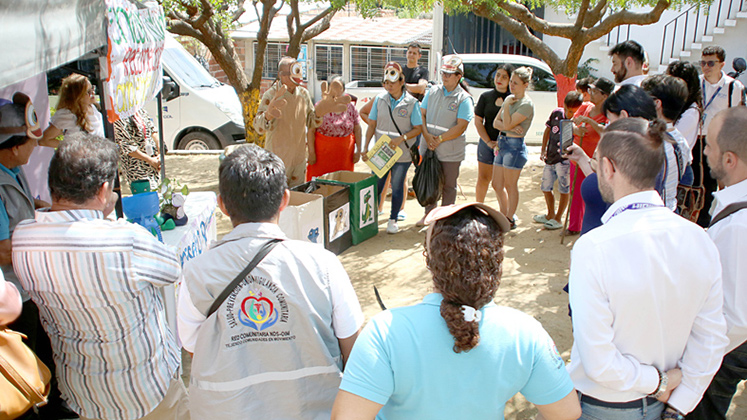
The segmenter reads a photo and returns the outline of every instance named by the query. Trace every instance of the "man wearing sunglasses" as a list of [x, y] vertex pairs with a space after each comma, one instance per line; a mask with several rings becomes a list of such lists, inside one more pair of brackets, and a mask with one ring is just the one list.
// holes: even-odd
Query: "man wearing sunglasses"
[[[724, 49], [719, 46], [710, 46], [703, 49], [700, 64], [702, 71], [700, 79], [703, 96], [703, 125], [697, 141], [693, 151], [693, 161], [692, 165], [695, 180], [699, 180], [701, 168], [703, 175], [703, 184], [706, 192], [705, 197], [704, 210], [710, 209], [713, 198], [712, 193], [718, 189], [718, 183], [711, 173], [708, 163], [703, 157], [703, 149], [706, 143], [705, 138], [709, 126], [714, 116], [723, 110], [734, 106], [745, 105], [745, 89], [742, 83], [730, 77], [723, 72], [726, 56]], [[704, 228], [708, 226], [711, 217], [708, 211], [702, 211], [697, 223]]]

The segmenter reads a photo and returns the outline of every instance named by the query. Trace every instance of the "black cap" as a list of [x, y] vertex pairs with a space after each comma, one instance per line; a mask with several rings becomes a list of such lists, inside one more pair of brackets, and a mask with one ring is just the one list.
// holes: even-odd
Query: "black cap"
[[605, 77], [601, 77], [593, 83], [588, 86], [591, 88], [595, 88], [599, 90], [606, 95], [610, 95], [614, 91], [615, 87], [615, 83]]

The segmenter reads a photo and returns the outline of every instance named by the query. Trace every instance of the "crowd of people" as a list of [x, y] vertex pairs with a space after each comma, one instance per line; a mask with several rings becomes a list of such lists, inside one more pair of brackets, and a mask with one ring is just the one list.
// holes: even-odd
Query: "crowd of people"
[[[300, 83], [300, 67], [290, 57], [280, 60], [278, 82], [263, 96], [255, 124], [268, 137], [264, 148], [249, 144], [234, 149], [221, 161], [218, 173], [218, 205], [234, 228], [208, 250], [181, 266], [177, 254], [140, 226], [110, 217], [118, 197], [114, 190], [117, 169], [156, 144], [152, 129], [135, 116], [120, 129], [128, 131], [119, 147], [96, 133], [90, 81], [69, 79], [78, 86], [46, 135], [40, 128], [29, 97], [19, 94], [0, 106], [0, 286], [0, 324], [25, 333], [31, 348], [55, 371], [50, 401], [56, 412], [28, 411], [24, 418], [62, 418], [63, 406], [81, 419], [208, 419], [232, 416], [323, 419], [502, 418], [506, 402], [520, 391], [546, 419], [724, 419], [739, 382], [746, 379], [747, 325], [741, 254], [747, 223], [747, 112], [744, 86], [722, 73], [726, 53], [719, 46], [702, 49], [701, 80], [691, 63], [673, 63], [666, 74], [645, 76], [643, 48], [630, 40], [610, 50], [615, 83], [605, 78], [583, 80], [548, 117], [543, 143], [543, 191], [549, 211], [533, 220], [556, 230], [577, 191], [581, 208], [570, 207], [569, 233], [581, 233], [572, 250], [568, 289], [574, 341], [568, 366], [541, 324], [522, 312], [493, 303], [501, 280], [505, 234], [516, 226], [517, 181], [528, 158], [524, 137], [535, 114], [530, 92], [531, 68], [499, 67], [493, 77], [495, 88], [481, 96], [476, 107], [463, 81], [464, 67], [458, 55], [446, 56], [440, 68], [442, 83], [428, 88], [411, 65], [385, 64], [384, 89], [363, 114], [369, 125], [364, 137], [340, 79], [323, 84], [323, 99], [315, 104]], [[389, 135], [393, 147], [434, 150], [444, 175], [441, 206], [428, 206], [419, 224], [425, 226], [424, 254], [434, 290], [419, 305], [383, 311], [366, 324], [349, 276], [334, 254], [310, 243], [288, 239], [277, 224], [290, 201], [289, 187], [305, 181], [308, 168], [330, 158], [322, 167], [347, 167], [367, 151], [371, 139]], [[465, 129], [474, 117], [480, 135], [478, 197], [484, 200], [491, 183], [498, 196], [499, 210], [480, 202], [455, 204], [460, 165], [465, 157]], [[21, 168], [39, 141], [56, 148], [47, 174], [52, 203], [33, 199]], [[388, 171], [393, 197], [387, 232], [396, 234], [408, 168], [420, 158], [408, 152]], [[167, 325], [160, 287], [178, 283], [177, 332]], [[680, 191], [690, 192], [702, 187], [714, 206], [684, 216]], [[188, 391], [182, 382], [180, 346], [192, 357]], [[563, 124], [572, 124], [573, 145], [561, 144]], [[715, 181], [714, 191], [707, 190], [706, 171]], [[552, 188], [557, 181], [560, 194], [558, 210]], [[331, 157], [321, 150], [339, 148]]]

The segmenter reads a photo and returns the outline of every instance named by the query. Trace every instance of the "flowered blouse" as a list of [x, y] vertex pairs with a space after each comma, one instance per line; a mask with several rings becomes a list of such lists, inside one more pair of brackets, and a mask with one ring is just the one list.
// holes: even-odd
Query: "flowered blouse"
[[324, 115], [322, 124], [316, 130], [321, 134], [332, 137], [345, 137], [349, 136], [353, 133], [355, 126], [360, 124], [359, 114], [352, 102], [348, 104], [348, 109], [342, 113], [331, 113]]

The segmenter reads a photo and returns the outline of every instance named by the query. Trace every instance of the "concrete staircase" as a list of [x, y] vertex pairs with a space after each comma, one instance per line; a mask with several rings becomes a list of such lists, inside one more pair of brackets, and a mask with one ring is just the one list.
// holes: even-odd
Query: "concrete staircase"
[[670, 21], [664, 26], [661, 53], [659, 59], [659, 71], [664, 72], [669, 63], [680, 60], [696, 61], [700, 56], [700, 51], [706, 46], [713, 44], [718, 44], [719, 37], [729, 36], [740, 31], [747, 35], [747, 4], [742, 0], [717, 0], [708, 5], [700, 5], [692, 6]]
[[[691, 6], [662, 26], [661, 37], [662, 41], [658, 57], [650, 56], [651, 68], [659, 72], [664, 72], [668, 64], [674, 61], [682, 60], [697, 61], [700, 57], [700, 51], [706, 46], [719, 43], [719, 37], [730, 36], [741, 32], [747, 36], [747, 0], [715, 0], [708, 4]], [[601, 51], [608, 51], [618, 43], [630, 39], [631, 25], [623, 25], [615, 28], [606, 36], [601, 38], [597, 41]], [[661, 22], [655, 25], [662, 25]]]

